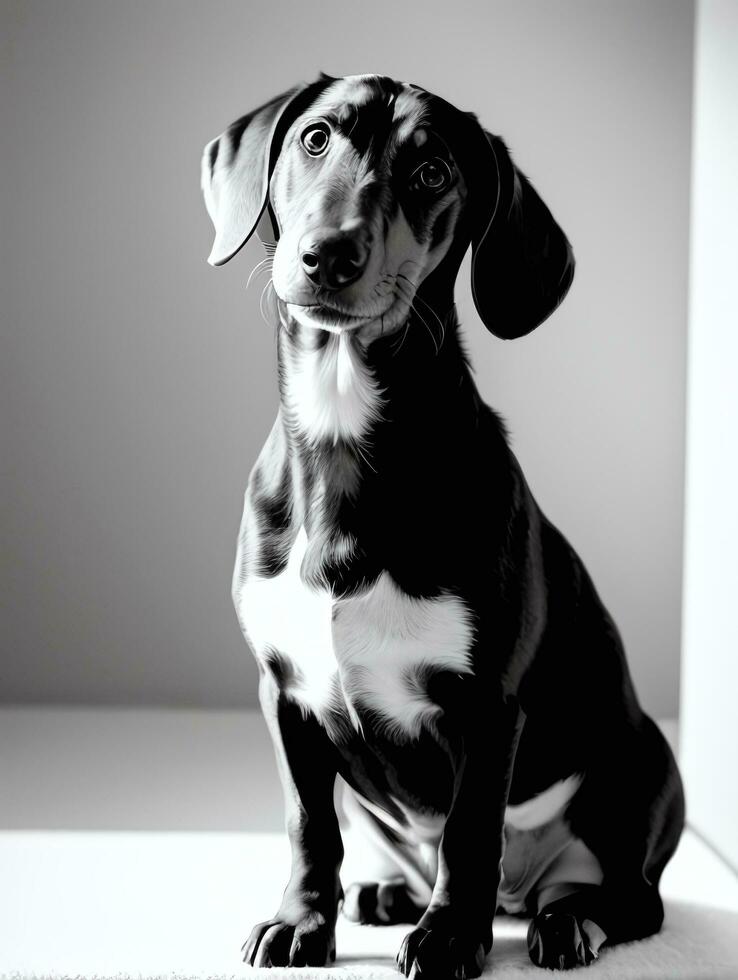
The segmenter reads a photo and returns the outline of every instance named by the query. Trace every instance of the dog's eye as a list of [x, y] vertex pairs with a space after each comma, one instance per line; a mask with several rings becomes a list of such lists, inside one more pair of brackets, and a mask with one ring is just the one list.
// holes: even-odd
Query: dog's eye
[[312, 156], [320, 156], [325, 152], [328, 146], [330, 137], [330, 129], [325, 123], [313, 123], [304, 130], [301, 137], [301, 142], [306, 151]]
[[410, 180], [410, 184], [413, 189], [429, 191], [437, 193], [446, 188], [452, 182], [452, 173], [449, 164], [443, 159], [437, 157], [425, 162], [412, 173]]

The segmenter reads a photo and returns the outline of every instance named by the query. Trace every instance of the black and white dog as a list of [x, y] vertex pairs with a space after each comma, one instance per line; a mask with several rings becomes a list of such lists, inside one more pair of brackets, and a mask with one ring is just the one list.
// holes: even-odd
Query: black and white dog
[[660, 928], [664, 912], [657, 885], [683, 826], [683, 794], [674, 759], [664, 739], [638, 703], [616, 628], [574, 550], [536, 506], [497, 415], [479, 398], [458, 334], [452, 291], [461, 259], [471, 244], [473, 297], [482, 322], [499, 338], [521, 337], [545, 320], [560, 303], [573, 279], [574, 259], [567, 239], [498, 137], [487, 134], [475, 118], [417, 86], [367, 75], [320, 79], [292, 90], [232, 124], [203, 154], [203, 189], [216, 234], [209, 262], [221, 266], [257, 231], [267, 247], [278, 330], [280, 412], [249, 480], [232, 591], [239, 619], [260, 666], [260, 700], [273, 739], [285, 791], [293, 871], [276, 916], [256, 926], [243, 949], [247, 962], [260, 966], [325, 965], [335, 957], [334, 927], [343, 894], [339, 873], [344, 853], [333, 787], [341, 775], [343, 815], [365, 830], [375, 868], [345, 892], [344, 913], [361, 922], [416, 922], [398, 954], [401, 971], [441, 979], [477, 977], [491, 944], [496, 909], [533, 916], [527, 941], [533, 963], [560, 969], [590, 963], [602, 945], [648, 936]]

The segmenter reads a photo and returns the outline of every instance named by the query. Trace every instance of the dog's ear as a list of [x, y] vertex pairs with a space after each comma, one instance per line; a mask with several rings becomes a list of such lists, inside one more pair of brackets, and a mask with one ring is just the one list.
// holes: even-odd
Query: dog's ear
[[480, 151], [475, 161], [476, 180], [483, 182], [485, 189], [478, 198], [472, 182], [470, 198], [472, 229], [472, 254], [471, 277], [472, 293], [478, 313], [489, 330], [500, 338], [511, 339], [526, 335], [545, 320], [561, 303], [573, 280], [575, 263], [572, 248], [548, 208], [524, 175], [514, 164], [504, 143], [500, 138], [485, 132], [480, 128], [486, 144], [478, 143]]
[[261, 225], [260, 220], [267, 204], [269, 180], [280, 152], [285, 134], [294, 121], [334, 79], [322, 74], [318, 81], [310, 85], [299, 85], [232, 123], [224, 133], [206, 145], [202, 158], [201, 183], [207, 209], [215, 229], [215, 238], [208, 262], [216, 267], [228, 262], [254, 233], [258, 226], [268, 235], [271, 230], [271, 223]]

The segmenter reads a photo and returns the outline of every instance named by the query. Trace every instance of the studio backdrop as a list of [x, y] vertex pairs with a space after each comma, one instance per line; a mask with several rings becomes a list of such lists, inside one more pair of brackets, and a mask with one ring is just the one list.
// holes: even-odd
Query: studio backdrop
[[467, 272], [460, 276], [459, 314], [482, 396], [508, 419], [515, 449], [539, 504], [576, 546], [622, 631], [644, 707], [660, 718], [677, 712], [682, 558], [684, 403], [692, 63], [692, 3], [677, 0], [423, 3], [272, 2], [128, 4], [30, 1], [0, 4], [2, 45], [3, 281], [2, 430], [2, 659], [0, 697], [3, 701], [237, 706], [255, 704], [257, 672], [241, 638], [228, 592], [246, 477], [277, 411], [274, 332], [259, 316], [259, 287], [244, 288], [261, 251], [253, 242], [223, 270], [206, 265], [212, 231], [198, 188], [201, 148], [232, 120], [295, 83], [318, 75], [377, 72], [415, 82], [470, 110], [505, 140], [566, 231], [578, 257], [575, 283], [565, 303], [539, 331], [517, 342], [495, 341], [481, 325], [471, 303]]

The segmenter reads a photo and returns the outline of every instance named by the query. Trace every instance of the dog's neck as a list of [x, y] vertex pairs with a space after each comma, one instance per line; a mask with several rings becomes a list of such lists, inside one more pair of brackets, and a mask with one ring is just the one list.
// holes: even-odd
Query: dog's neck
[[281, 413], [293, 451], [307, 458], [308, 464], [317, 457], [323, 467], [327, 457], [355, 460], [355, 469], [390, 475], [391, 458], [381, 452], [384, 443], [413, 443], [429, 434], [437, 441], [450, 434], [454, 439], [477, 418], [481, 403], [460, 339], [453, 291], [461, 260], [469, 245], [470, 233], [462, 216], [451, 246], [439, 265], [421, 281], [405, 321], [385, 336], [382, 320], [343, 334], [302, 325], [289, 317], [287, 304], [276, 302], [279, 319], [278, 349]]
[[[481, 403], [460, 343], [455, 313], [452, 304], [432, 334], [415, 315], [391, 337], [380, 337], [364, 348], [358, 339], [289, 324], [281, 326], [278, 336], [280, 414], [291, 468], [292, 506], [296, 526], [305, 525], [310, 545], [303, 564], [303, 577], [317, 585], [328, 583], [337, 591], [351, 587], [352, 554], [371, 555], [390, 521], [423, 509], [440, 508], [459, 492], [456, 460], [467, 453], [468, 443], [476, 438]], [[365, 560], [360, 573], [368, 574]]]
[[394, 440], [417, 439], [430, 431], [436, 441], [455, 428], [474, 418], [479, 406], [479, 399], [459, 337], [454, 305], [449, 302], [443, 315], [428, 307], [421, 316], [413, 310], [406, 321], [389, 336], [378, 336], [367, 343], [360, 332], [335, 333], [306, 327], [294, 322], [280, 324], [278, 339], [278, 360], [281, 413], [293, 450], [320, 461], [333, 454], [342, 458], [352, 455], [371, 470], [386, 462], [378, 444], [385, 441], [391, 424]]

